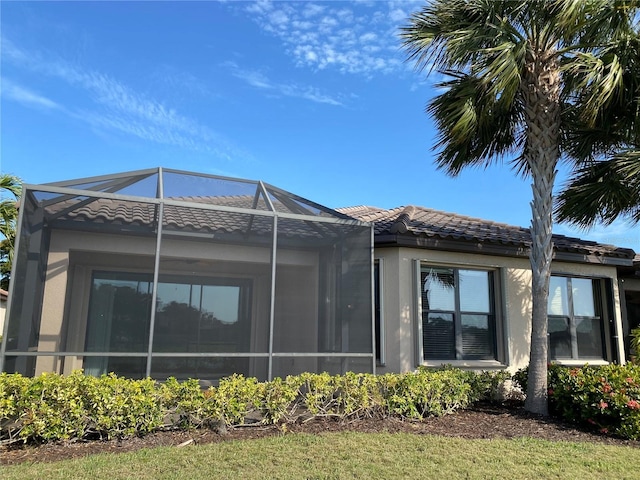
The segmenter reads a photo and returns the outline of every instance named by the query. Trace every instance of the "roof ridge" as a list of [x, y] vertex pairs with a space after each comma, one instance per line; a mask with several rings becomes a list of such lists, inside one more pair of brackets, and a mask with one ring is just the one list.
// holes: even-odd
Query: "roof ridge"
[[413, 219], [414, 214], [415, 216], [416, 207], [411, 205], [404, 208], [398, 216], [393, 224], [389, 229], [389, 233], [406, 233], [409, 228], [409, 224]]
[[336, 211], [340, 211], [342, 212], [359, 210], [363, 209], [382, 210], [386, 210], [386, 209], [378, 207], [367, 205], [354, 205], [352, 206], [335, 208]]

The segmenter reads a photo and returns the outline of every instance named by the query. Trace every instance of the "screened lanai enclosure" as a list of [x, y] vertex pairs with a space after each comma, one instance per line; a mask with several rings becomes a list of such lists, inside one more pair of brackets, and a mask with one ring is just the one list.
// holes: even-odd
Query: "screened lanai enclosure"
[[207, 384], [234, 373], [265, 379], [303, 372], [370, 372], [374, 370], [372, 303], [372, 226], [267, 184], [257, 182], [159, 168], [41, 185], [25, 185], [20, 207], [8, 313], [0, 354], [0, 370], [32, 376], [44, 372], [68, 373], [79, 368], [95, 376], [111, 372], [131, 378], [197, 378]]

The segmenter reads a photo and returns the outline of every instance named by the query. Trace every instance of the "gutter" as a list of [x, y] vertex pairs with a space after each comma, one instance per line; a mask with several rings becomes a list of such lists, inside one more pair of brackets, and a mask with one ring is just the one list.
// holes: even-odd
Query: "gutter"
[[[413, 236], [391, 233], [375, 234], [373, 247], [380, 248], [403, 247], [428, 249], [485, 255], [491, 255], [522, 258], [528, 258], [530, 249], [526, 246], [501, 243], [463, 241], [431, 237]], [[620, 249], [625, 253], [619, 256], [601, 255], [590, 253], [571, 252], [554, 248], [553, 260], [569, 262], [633, 267], [633, 255], [629, 249]]]

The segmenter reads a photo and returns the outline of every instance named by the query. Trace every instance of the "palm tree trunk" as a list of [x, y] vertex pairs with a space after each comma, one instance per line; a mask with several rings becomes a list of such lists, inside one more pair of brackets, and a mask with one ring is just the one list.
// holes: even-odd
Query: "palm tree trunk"
[[550, 276], [551, 272], [550, 267], [553, 250], [552, 239], [552, 192], [555, 175], [555, 163], [549, 162], [540, 162], [532, 172], [534, 180], [532, 187], [533, 191], [532, 212], [533, 216], [531, 229], [532, 243], [530, 257], [532, 272], [532, 313], [530, 357], [527, 394], [525, 404], [525, 409], [531, 412], [544, 415], [548, 415], [547, 383], [548, 341], [547, 337], [548, 325], [547, 308]]
[[532, 190], [533, 190], [530, 259], [532, 271], [532, 305], [531, 344], [528, 382], [525, 409], [531, 412], [544, 415], [548, 415], [547, 388], [547, 371], [548, 351], [547, 328], [547, 306], [553, 249], [552, 238], [552, 229], [553, 189], [559, 153], [560, 109], [559, 95], [560, 87], [560, 76], [556, 62], [548, 51], [538, 55], [533, 54], [521, 82], [521, 90], [525, 104], [526, 123], [527, 127], [526, 136], [525, 158], [533, 179]]

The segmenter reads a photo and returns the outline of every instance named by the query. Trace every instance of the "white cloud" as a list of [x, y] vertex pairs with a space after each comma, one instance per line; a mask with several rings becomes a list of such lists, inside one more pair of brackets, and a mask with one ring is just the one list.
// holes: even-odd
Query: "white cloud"
[[325, 7], [312, 3], [308, 3], [303, 6], [302, 13], [302, 15], [306, 18], [308, 18], [313, 17], [322, 13], [325, 9]]
[[2, 37], [3, 58], [19, 67], [35, 73], [59, 80], [74, 88], [78, 98], [89, 97], [91, 107], [76, 108], [72, 105], [62, 106], [23, 87], [11, 86], [7, 89], [3, 85], [3, 94], [9, 95], [15, 100], [36, 106], [59, 109], [68, 115], [92, 126], [116, 131], [157, 143], [176, 146], [202, 152], [214, 154], [226, 159], [239, 158], [248, 158], [247, 154], [239, 150], [219, 135], [195, 120], [181, 114], [175, 109], [143, 93], [137, 91], [108, 75], [100, 72], [88, 70], [42, 52], [30, 52], [22, 50], [7, 39]]
[[279, 89], [281, 93], [287, 96], [295, 97], [304, 99], [319, 103], [327, 104], [337, 106], [343, 106], [341, 102], [330, 96], [322, 93], [317, 88], [308, 86], [300, 86], [293, 84], [287, 85], [280, 85]]
[[285, 12], [281, 10], [276, 10], [269, 15], [269, 19], [270, 23], [279, 27], [283, 27], [289, 22], [289, 18]]
[[275, 88], [264, 74], [258, 71], [251, 71], [241, 70], [236, 66], [233, 70], [233, 75], [237, 78], [243, 81], [251, 86], [262, 89], [271, 89]]
[[269, 0], [259, 0], [252, 3], [246, 8], [247, 12], [258, 15], [264, 14], [272, 10], [273, 8], [272, 2]]
[[360, 36], [359, 39], [360, 43], [369, 43], [373, 42], [377, 40], [377, 35], [371, 31]]
[[297, 66], [319, 70], [332, 69], [345, 73], [369, 76], [382, 73], [405, 72], [402, 66], [404, 58], [397, 35], [399, 26], [405, 23], [410, 13], [424, 4], [423, 0], [400, 0], [388, 2], [325, 2], [321, 4], [310, 2], [274, 2], [261, 0], [243, 7], [260, 28], [279, 39]]
[[306, 60], [312, 62], [316, 62], [318, 59], [317, 53], [310, 49], [308, 49], [304, 54], [305, 61]]
[[392, 21], [397, 22], [404, 22], [408, 17], [408, 13], [403, 10], [399, 8], [392, 10], [389, 14]]
[[292, 83], [279, 83], [271, 81], [265, 74], [259, 71], [242, 69], [234, 62], [229, 61], [221, 64], [230, 70], [233, 76], [256, 88], [266, 90], [277, 96], [282, 96], [305, 99], [313, 102], [337, 106], [342, 106], [343, 102], [336, 98], [320, 91], [317, 87]]
[[309, 29], [313, 28], [314, 24], [312, 22], [308, 21], [292, 20], [291, 25], [295, 28], [299, 30], [309, 30]]
[[34, 107], [46, 109], [60, 109], [61, 107], [54, 101], [31, 90], [16, 84], [8, 79], [4, 77], [0, 79], [1, 88], [0, 93], [4, 97], [30, 107]]
[[168, 64], [158, 66], [157, 70], [152, 75], [152, 84], [162, 91], [169, 93], [171, 97], [187, 98], [192, 100], [196, 96], [207, 98], [211, 98], [219, 96], [216, 92], [211, 90], [210, 85], [201, 79], [188, 72], [180, 70]]

